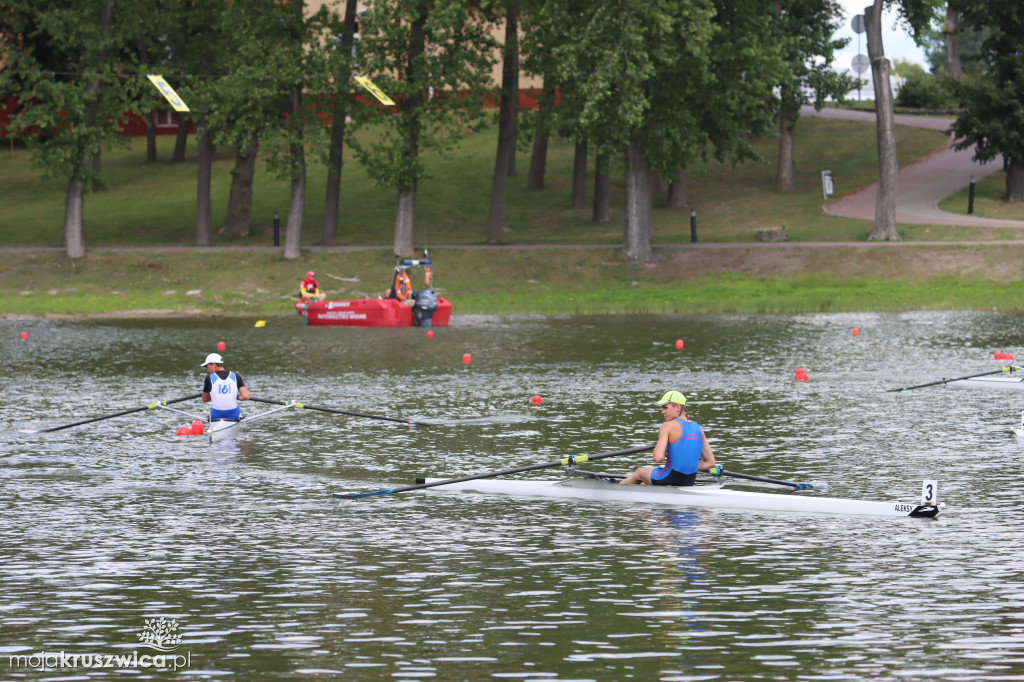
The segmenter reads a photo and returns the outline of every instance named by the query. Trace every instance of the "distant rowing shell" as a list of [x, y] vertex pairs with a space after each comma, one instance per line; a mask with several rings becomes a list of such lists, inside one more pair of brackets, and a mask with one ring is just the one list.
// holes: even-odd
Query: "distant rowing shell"
[[1024, 373], [1013, 373], [1015, 374], [983, 376], [947, 383], [946, 385], [956, 387], [996, 389], [1001, 390], [1024, 390]]
[[[659, 504], [690, 507], [875, 516], [930, 517], [938, 514], [941, 505], [857, 500], [798, 494], [766, 493], [730, 490], [715, 486], [673, 487], [663, 486], [622, 485], [602, 480], [569, 478], [562, 480], [521, 480], [481, 479], [432, 487], [427, 490], [442, 492], [449, 491], [547, 498], [582, 499], [604, 502], [627, 502]], [[427, 478], [424, 482], [429, 483], [444, 480]]]

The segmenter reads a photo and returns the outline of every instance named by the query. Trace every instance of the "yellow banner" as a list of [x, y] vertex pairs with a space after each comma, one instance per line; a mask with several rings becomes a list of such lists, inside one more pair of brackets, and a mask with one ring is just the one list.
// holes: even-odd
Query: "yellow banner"
[[356, 76], [355, 80], [377, 98], [382, 103], [389, 106], [395, 105], [395, 103], [368, 78]]
[[186, 112], [190, 111], [188, 107], [161, 75], [147, 75], [148, 79], [156, 86], [171, 105], [175, 111], [182, 112]]

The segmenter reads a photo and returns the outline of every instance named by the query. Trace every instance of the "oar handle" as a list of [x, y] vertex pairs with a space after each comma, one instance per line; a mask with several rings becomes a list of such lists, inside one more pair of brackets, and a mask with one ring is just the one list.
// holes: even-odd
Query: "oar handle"
[[481, 473], [457, 478], [390, 489], [361, 493], [334, 493], [333, 497], [350, 499], [418, 490], [432, 487], [506, 475], [547, 468], [562, 466], [573, 466], [587, 462], [611, 457], [637, 453], [654, 449], [656, 445], [652, 444], [592, 455], [578, 455], [565, 457], [558, 460], [496, 471]]
[[[408, 425], [419, 425], [420, 423], [406, 419], [377, 415], [368, 414], [331, 408], [319, 407], [296, 402], [295, 406], [299, 408], [358, 417], [396, 422]], [[271, 404], [281, 405], [285, 405], [285, 402], [276, 400], [251, 397], [250, 400]]]

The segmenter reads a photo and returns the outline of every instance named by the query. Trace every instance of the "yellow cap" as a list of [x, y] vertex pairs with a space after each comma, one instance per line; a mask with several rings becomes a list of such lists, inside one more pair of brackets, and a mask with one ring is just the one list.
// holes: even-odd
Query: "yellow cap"
[[667, 391], [656, 404], [660, 406], [663, 406], [668, 403], [673, 403], [681, 405], [686, 405], [686, 398], [679, 391]]

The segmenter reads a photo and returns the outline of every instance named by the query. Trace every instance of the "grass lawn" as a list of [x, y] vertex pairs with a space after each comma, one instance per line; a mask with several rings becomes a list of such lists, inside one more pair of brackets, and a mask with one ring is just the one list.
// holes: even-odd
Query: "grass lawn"
[[[1006, 191], [1006, 175], [1004, 171], [1000, 170], [980, 180], [975, 183], [975, 195], [972, 215], [979, 217], [995, 219], [1024, 220], [1024, 204], [1019, 203], [1009, 203], [1005, 201]], [[969, 196], [970, 188], [967, 187], [948, 197], [939, 203], [940, 209], [955, 213], [966, 215], [970, 203]]]
[[[797, 128], [796, 191], [784, 195], [773, 191], [777, 140], [770, 138], [757, 143], [766, 161], [736, 166], [700, 162], [688, 170], [688, 207], [676, 211], [665, 207], [665, 186], [656, 193], [653, 218], [656, 261], [644, 267], [626, 263], [621, 254], [622, 161], [612, 160], [612, 221], [594, 225], [590, 210], [569, 209], [573, 146], [564, 140], [551, 140], [544, 191], [525, 190], [529, 151], [519, 151], [519, 175], [510, 179], [504, 216], [506, 248], [472, 249], [485, 241], [496, 131], [466, 137], [453, 155], [427, 159], [431, 176], [419, 186], [415, 243], [431, 247], [438, 291], [453, 301], [456, 313], [522, 313], [755, 312], [936, 309], [1024, 309], [1024, 275], [1017, 256], [1004, 247], [957, 245], [956, 241], [1019, 238], [1021, 231], [933, 226], [901, 227], [904, 245], [859, 246], [871, 231], [866, 222], [829, 216], [822, 211], [820, 171], [831, 170], [839, 194], [870, 184], [878, 174], [872, 123], [804, 118]], [[255, 186], [253, 235], [243, 238], [215, 235], [215, 246], [267, 248], [218, 251], [194, 247], [196, 168], [193, 144], [184, 163], [169, 163], [172, 138], [161, 137], [158, 163], [144, 162], [144, 139], [104, 153], [106, 191], [86, 195], [85, 208], [86, 257], [70, 261], [60, 248], [66, 180], [43, 180], [23, 148], [0, 156], [0, 182], [5, 188], [5, 206], [0, 215], [0, 247], [25, 247], [0, 253], [0, 314], [9, 316], [226, 315], [260, 320], [289, 313], [303, 272], [313, 269], [332, 298], [361, 298], [382, 293], [390, 277], [396, 193], [374, 186], [350, 154], [343, 172], [339, 244], [365, 250], [319, 249], [325, 181], [324, 167], [310, 162], [302, 258], [288, 262], [272, 244], [273, 213], [287, 214], [290, 183], [258, 169]], [[946, 145], [945, 136], [935, 131], [897, 126], [900, 163], [908, 163]], [[214, 225], [223, 222], [233, 158], [222, 150], [215, 163], [213, 185]], [[755, 230], [782, 225], [790, 238], [783, 247], [755, 248]], [[696, 211], [700, 246], [722, 242], [734, 249], [701, 249], [690, 246], [690, 209]], [[173, 247], [167, 252], [97, 251], [95, 247]], [[998, 180], [991, 178], [979, 185], [978, 212]], [[800, 247], [801, 242], [838, 242], [833, 247]], [[916, 241], [950, 242], [948, 246], [912, 245]], [[554, 248], [520, 248], [516, 245], [547, 245]]]
[[[689, 207], [679, 210], [666, 209], [666, 187], [655, 195], [653, 221], [655, 243], [690, 242], [690, 208], [695, 209], [700, 241], [747, 242], [759, 228], [784, 225], [791, 240], [863, 240], [871, 230], [863, 221], [827, 216], [822, 210], [820, 171], [831, 168], [839, 194], [870, 183], [877, 176], [873, 124], [805, 118], [797, 127], [796, 192], [781, 195], [773, 190], [777, 141], [772, 137], [757, 144], [766, 161], [735, 166], [700, 162], [689, 169], [687, 187]], [[131, 139], [132, 148], [105, 150], [103, 160], [105, 191], [85, 196], [85, 245], [194, 245], [196, 177], [194, 140], [190, 139], [187, 162], [170, 163], [172, 136], [159, 137], [159, 162], [145, 163], [145, 139]], [[549, 147], [545, 190], [525, 190], [529, 150], [518, 152], [518, 175], [509, 181], [504, 218], [506, 243], [617, 244], [622, 240], [621, 222], [623, 162], [618, 156], [612, 162], [611, 222], [594, 224], [589, 211], [570, 210], [573, 144], [554, 138]], [[465, 138], [454, 155], [428, 158], [429, 177], [419, 184], [415, 236], [416, 244], [477, 244], [485, 242], [496, 141], [494, 129]], [[0, 155], [0, 181], [10, 199], [0, 215], [0, 246], [57, 246], [61, 244], [66, 179], [41, 180], [41, 171], [31, 165], [29, 150], [15, 148], [13, 156]], [[349, 153], [342, 177], [342, 208], [337, 242], [349, 245], [386, 245], [392, 242], [397, 192], [376, 187]], [[290, 183], [269, 174], [261, 163], [256, 175], [253, 208], [254, 233], [246, 239], [215, 235], [215, 244], [271, 245], [274, 211], [286, 222]], [[325, 167], [310, 160], [303, 244], [320, 243], [325, 185]], [[940, 132], [897, 126], [901, 164], [926, 155], [945, 143]], [[213, 169], [212, 198], [214, 226], [223, 224], [234, 158], [222, 149]]]

